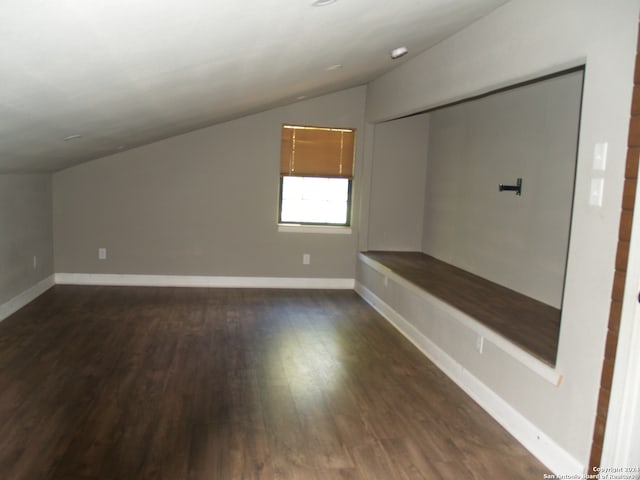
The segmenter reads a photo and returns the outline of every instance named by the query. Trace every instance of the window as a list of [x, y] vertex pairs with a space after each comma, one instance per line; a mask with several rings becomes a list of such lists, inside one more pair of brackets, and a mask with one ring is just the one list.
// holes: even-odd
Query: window
[[354, 163], [354, 129], [312, 127], [285, 125], [282, 128], [280, 179], [279, 224], [350, 226], [352, 180]]

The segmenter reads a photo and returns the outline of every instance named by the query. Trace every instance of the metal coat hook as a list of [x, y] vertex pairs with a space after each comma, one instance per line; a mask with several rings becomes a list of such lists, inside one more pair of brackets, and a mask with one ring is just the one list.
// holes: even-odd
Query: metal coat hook
[[517, 184], [515, 185], [507, 185], [499, 184], [499, 190], [500, 192], [505, 191], [515, 191], [517, 196], [521, 196], [522, 186], [522, 178], [517, 178]]

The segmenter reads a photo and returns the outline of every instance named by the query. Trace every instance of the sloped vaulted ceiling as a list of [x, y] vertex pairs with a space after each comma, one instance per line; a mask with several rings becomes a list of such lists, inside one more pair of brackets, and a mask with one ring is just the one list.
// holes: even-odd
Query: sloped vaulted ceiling
[[[2, 0], [0, 8], [0, 173], [51, 171], [226, 120], [309, 97], [365, 83], [490, 12], [507, 0], [339, 0], [327, 6], [313, 6], [310, 0]], [[394, 62], [389, 56], [390, 49], [406, 44], [410, 54]], [[82, 137], [65, 141], [68, 136]]]

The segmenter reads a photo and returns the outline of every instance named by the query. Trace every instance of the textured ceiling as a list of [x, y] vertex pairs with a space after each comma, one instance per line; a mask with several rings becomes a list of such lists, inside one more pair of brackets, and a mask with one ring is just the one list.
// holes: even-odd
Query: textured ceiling
[[[507, 0], [342, 0], [324, 7], [312, 6], [309, 0], [59, 0], [1, 0], [0, 11], [0, 173], [52, 171], [232, 118], [296, 101], [301, 96], [310, 97], [365, 83], [492, 11]], [[390, 49], [405, 44], [411, 53], [395, 62], [389, 58]], [[82, 135], [77, 140], [63, 141], [70, 135]], [[327, 69], [339, 63], [343, 68]]]

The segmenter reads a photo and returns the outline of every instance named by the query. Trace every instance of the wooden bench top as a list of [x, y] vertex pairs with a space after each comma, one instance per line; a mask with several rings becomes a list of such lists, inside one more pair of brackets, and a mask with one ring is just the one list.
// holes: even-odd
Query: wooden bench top
[[362, 254], [383, 265], [410, 282], [480, 322], [550, 365], [555, 366], [559, 336], [561, 310], [451, 265], [420, 252], [369, 251]]

